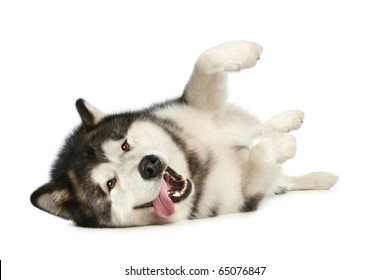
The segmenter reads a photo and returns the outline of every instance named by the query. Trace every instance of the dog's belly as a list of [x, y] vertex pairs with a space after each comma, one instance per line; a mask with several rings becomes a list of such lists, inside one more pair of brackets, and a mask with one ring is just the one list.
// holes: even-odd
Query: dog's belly
[[[225, 121], [222, 119], [215, 120], [205, 113], [197, 111], [189, 107], [176, 105], [166, 108], [164, 108], [156, 112], [157, 117], [173, 120], [178, 126], [182, 128], [188, 145], [192, 151], [196, 151], [197, 155], [203, 163], [202, 168], [206, 168], [205, 176], [194, 176], [191, 178], [194, 182], [195, 188], [195, 196], [192, 216], [195, 218], [201, 218], [230, 213], [234, 213], [239, 211], [244, 201], [241, 179], [242, 170], [245, 165], [248, 158], [249, 150], [248, 146], [251, 139], [250, 135], [240, 133], [240, 118], [235, 110], [234, 123], [228, 124], [233, 120], [231, 116]], [[254, 120], [253, 124], [258, 124]]]
[[213, 152], [214, 158], [207, 177], [201, 190], [201, 192], [197, 207], [197, 211], [193, 215], [198, 218], [202, 218], [224, 214], [238, 212], [242, 205], [244, 200], [241, 181], [242, 167], [236, 156], [234, 151], [216, 147], [214, 147]]

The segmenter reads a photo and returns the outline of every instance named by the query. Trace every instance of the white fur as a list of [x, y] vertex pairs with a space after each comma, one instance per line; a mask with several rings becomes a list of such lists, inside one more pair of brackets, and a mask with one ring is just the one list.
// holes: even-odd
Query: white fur
[[[206, 179], [196, 214], [197, 218], [209, 217], [214, 208], [220, 214], [232, 213], [240, 211], [245, 199], [258, 194], [265, 195], [275, 193], [281, 188], [288, 190], [305, 189], [328, 189], [336, 183], [337, 177], [329, 173], [314, 173], [301, 177], [289, 177], [283, 174], [281, 165], [287, 160], [295, 156], [296, 142], [294, 137], [285, 133], [300, 128], [304, 117], [303, 113], [299, 111], [286, 111], [261, 124], [256, 118], [237, 107], [227, 103], [227, 90], [226, 86], [227, 72], [239, 71], [243, 69], [253, 67], [258, 60], [263, 49], [259, 44], [242, 41], [232, 41], [203, 52], [198, 59], [186, 88], [184, 97], [189, 105], [179, 105], [175, 104], [159, 109], [155, 113], [159, 118], [172, 119], [184, 130], [182, 134], [191, 148], [196, 150], [204, 161], [207, 156], [206, 150], [211, 150], [214, 156], [210, 173]], [[183, 156], [164, 135], [147, 123], [136, 123], [129, 131], [129, 142], [131, 146], [133, 140], [137, 149], [143, 149], [142, 154], [149, 153], [148, 149], [154, 149], [159, 151], [167, 157], [169, 164], [179, 169], [182, 174], [189, 177], [189, 171], [185, 164]], [[164, 221], [156, 219], [151, 221], [152, 214], [149, 209], [139, 211], [138, 224], [171, 222], [186, 218], [189, 214], [191, 203], [182, 202], [177, 205], [175, 214]], [[253, 141], [257, 136], [262, 140], [255, 146]], [[128, 224], [135, 222], [133, 217]], [[114, 207], [114, 211], [123, 211]], [[120, 220], [121, 225], [127, 222]]]
[[89, 112], [91, 112], [94, 117], [94, 123], [96, 124], [100, 122], [106, 115], [105, 113], [100, 110], [89, 103], [85, 101], [84, 100], [84, 105], [85, 105]]
[[[296, 150], [296, 142], [294, 137], [284, 132], [288, 132], [300, 128], [305, 115], [299, 111], [288, 111], [280, 114], [261, 124], [256, 118], [235, 106], [227, 103], [226, 72], [238, 71], [255, 65], [260, 56], [262, 49], [258, 44], [241, 41], [232, 41], [206, 51], [198, 58], [191, 77], [186, 87], [186, 96], [190, 106], [179, 107], [175, 106], [162, 109], [157, 112], [157, 116], [165, 118], [173, 117], [188, 134], [196, 137], [198, 143], [194, 143], [201, 150], [203, 145], [213, 151], [215, 156], [212, 173], [208, 176], [199, 206], [197, 217], [206, 217], [210, 215], [210, 209], [216, 207], [219, 214], [238, 212], [245, 198], [261, 193], [265, 195], [274, 193], [281, 187], [291, 190], [298, 189], [301, 182], [304, 188], [317, 189], [331, 188], [336, 182], [338, 177], [328, 173], [316, 173], [302, 177], [289, 177], [284, 175], [281, 166], [285, 161], [294, 157]], [[253, 140], [257, 137], [261, 137], [261, 141], [253, 147]], [[247, 149], [233, 150], [233, 146], [247, 146]]]
[[[116, 226], [140, 225], [154, 223], [162, 223], [184, 219], [189, 213], [189, 207], [180, 211], [181, 204], [177, 205], [177, 210], [175, 214], [167, 220], [157, 218], [153, 213], [152, 209], [141, 209], [133, 210], [134, 207], [151, 201], [156, 198], [159, 192], [161, 183], [161, 178], [157, 178], [152, 180], [144, 180], [139, 173], [138, 166], [143, 157], [149, 155], [153, 155], [158, 156], [165, 166], [168, 162], [175, 167], [176, 171], [182, 174], [189, 174], [184, 155], [161, 128], [149, 122], [143, 121], [136, 121], [129, 129], [125, 138], [116, 141], [110, 140], [103, 144], [102, 148], [109, 162], [98, 165], [92, 172], [92, 177], [96, 183], [98, 183], [105, 192], [109, 192], [106, 186], [107, 181], [113, 178], [117, 179], [116, 186], [111, 190], [110, 194], [112, 205], [112, 222]], [[120, 149], [125, 140], [130, 146], [130, 152], [124, 152]], [[190, 204], [192, 199], [188, 197], [188, 201], [181, 203], [184, 204]], [[167, 155], [173, 155], [170, 159]]]
[[283, 112], [273, 117], [262, 124], [262, 134], [265, 134], [275, 132], [289, 132], [293, 130], [296, 130], [300, 128], [303, 122], [304, 117], [304, 113], [300, 111], [296, 110], [293, 110], [289, 111]]
[[[153, 107], [150, 112], [158, 119], [174, 122], [177, 127], [172, 128], [179, 137], [185, 140], [186, 149], [194, 152], [202, 163], [208, 162], [208, 172], [204, 177], [202, 193], [199, 197], [196, 211], [192, 212], [198, 188], [185, 200], [175, 204], [175, 213], [168, 218], [159, 218], [152, 207], [137, 209], [135, 207], [154, 200], [160, 192], [161, 176], [144, 181], [138, 170], [138, 165], [145, 156], [152, 155], [158, 156], [163, 165], [168, 165], [179, 173], [191, 179], [190, 167], [183, 147], [178, 147], [168, 133], [158, 125], [146, 120], [138, 120], [132, 123], [123, 139], [106, 141], [102, 146], [107, 162], [100, 164], [91, 171], [91, 179], [102, 188], [111, 201], [111, 222], [105, 226], [126, 226], [168, 223], [187, 219], [191, 214], [196, 218], [239, 212], [245, 203], [252, 199], [289, 190], [312, 189], [329, 189], [338, 181], [337, 176], [324, 172], [315, 172], [299, 177], [286, 176], [282, 169], [282, 164], [296, 155], [296, 139], [287, 132], [299, 129], [305, 115], [299, 111], [288, 111], [280, 114], [261, 124], [256, 118], [238, 107], [227, 102], [227, 73], [253, 67], [260, 57], [263, 48], [256, 43], [241, 41], [232, 41], [207, 50], [201, 54], [197, 61], [182, 98], [184, 102], [168, 103], [160, 107]], [[68, 198], [69, 193], [55, 191], [51, 194], [45, 194], [38, 199], [37, 205], [51, 213], [67, 217], [67, 213], [62, 213], [61, 203]], [[95, 124], [103, 120], [105, 114], [86, 102], [86, 107], [94, 118]], [[110, 192], [106, 182], [114, 178], [118, 181]], [[130, 145], [130, 151], [123, 151], [121, 147], [125, 141]]]

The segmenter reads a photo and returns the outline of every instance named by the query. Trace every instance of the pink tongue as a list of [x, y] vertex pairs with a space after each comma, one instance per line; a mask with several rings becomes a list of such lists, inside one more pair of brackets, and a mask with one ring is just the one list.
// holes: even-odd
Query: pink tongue
[[153, 201], [153, 205], [155, 212], [158, 216], [163, 218], [167, 218], [174, 214], [175, 211], [174, 204], [168, 195], [168, 188], [166, 183], [164, 179], [162, 179], [161, 182], [160, 192], [157, 198]]

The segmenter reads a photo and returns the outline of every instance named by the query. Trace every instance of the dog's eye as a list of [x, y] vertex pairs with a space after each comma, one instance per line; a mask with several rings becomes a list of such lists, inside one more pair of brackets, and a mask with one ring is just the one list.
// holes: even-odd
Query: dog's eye
[[112, 179], [108, 181], [107, 181], [106, 185], [107, 187], [110, 191], [115, 187], [117, 180], [118, 179], [114, 178]]
[[130, 146], [127, 141], [127, 140], [122, 144], [121, 148], [124, 152], [128, 152], [130, 150]]

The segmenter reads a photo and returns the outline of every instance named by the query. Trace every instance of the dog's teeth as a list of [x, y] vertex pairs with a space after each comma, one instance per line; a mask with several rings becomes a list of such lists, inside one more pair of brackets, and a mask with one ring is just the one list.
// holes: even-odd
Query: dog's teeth
[[180, 195], [180, 193], [178, 192], [176, 192], [172, 195], [175, 197], [179, 197]]

